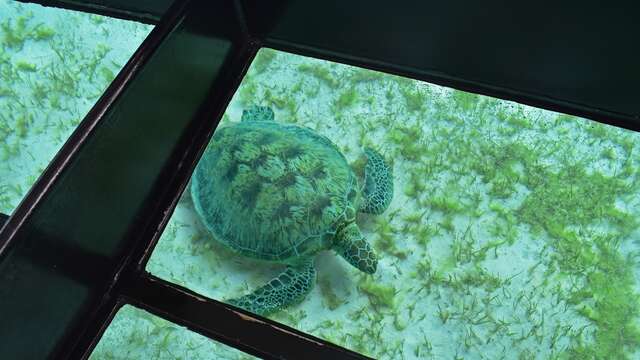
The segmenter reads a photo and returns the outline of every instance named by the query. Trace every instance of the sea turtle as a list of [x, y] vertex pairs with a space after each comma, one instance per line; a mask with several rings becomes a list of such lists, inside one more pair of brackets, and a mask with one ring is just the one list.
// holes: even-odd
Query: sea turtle
[[393, 195], [392, 171], [380, 154], [371, 149], [365, 149], [364, 183], [359, 186], [354, 172], [337, 146], [327, 138], [305, 127], [274, 122], [274, 112], [269, 107], [253, 106], [244, 110], [239, 123], [217, 129], [194, 173], [191, 188], [191, 194], [195, 208], [202, 222], [215, 239], [240, 254], [251, 258], [286, 264], [286, 269], [271, 281], [247, 295], [226, 301], [233, 305], [261, 315], [268, 314], [302, 300], [314, 285], [316, 274], [312, 258], [321, 250], [332, 249], [361, 271], [372, 274], [376, 271], [377, 258], [355, 222], [357, 211], [379, 215], [388, 207]]

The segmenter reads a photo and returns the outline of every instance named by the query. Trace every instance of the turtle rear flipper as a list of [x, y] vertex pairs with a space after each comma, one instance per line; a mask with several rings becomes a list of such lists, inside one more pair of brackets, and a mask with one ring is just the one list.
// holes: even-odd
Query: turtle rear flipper
[[360, 212], [375, 214], [381, 214], [387, 209], [393, 197], [393, 177], [392, 170], [385, 162], [383, 157], [376, 151], [370, 148], [366, 148], [365, 153], [367, 157], [367, 162], [365, 167], [363, 195], [364, 200], [360, 208]]
[[286, 270], [270, 281], [250, 294], [234, 299], [226, 301], [231, 305], [239, 307], [256, 314], [264, 316], [299, 302], [308, 294], [315, 284], [316, 274], [312, 259], [306, 259], [299, 264], [292, 266], [287, 266]]
[[274, 121], [274, 113], [272, 109], [268, 107], [262, 106], [253, 105], [243, 111], [241, 118], [241, 122], [250, 121], [265, 121], [270, 122]]

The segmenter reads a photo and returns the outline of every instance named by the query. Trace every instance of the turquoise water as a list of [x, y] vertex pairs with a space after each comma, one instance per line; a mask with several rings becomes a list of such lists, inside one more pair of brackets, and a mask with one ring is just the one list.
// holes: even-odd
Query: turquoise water
[[[221, 127], [239, 123], [243, 110], [255, 104], [272, 108], [278, 123], [302, 125], [331, 140], [355, 168], [361, 168], [363, 147], [378, 149], [393, 168], [394, 197], [388, 209], [380, 215], [359, 214], [356, 221], [379, 259], [376, 273], [367, 276], [331, 251], [322, 251], [314, 257], [318, 283], [302, 301], [268, 317], [361, 353], [381, 359], [473, 359], [640, 358], [639, 283], [640, 143], [640, 134], [570, 116], [358, 68], [262, 49], [224, 115]], [[151, 28], [147, 25], [0, 0], [0, 212], [11, 213], [28, 189]], [[247, 294], [281, 272], [282, 264], [258, 262], [227, 249], [204, 228], [188, 193], [183, 195], [146, 268], [153, 274], [213, 298], [226, 300]], [[250, 357], [130, 306], [121, 309], [92, 355], [93, 359], [129, 359], [134, 358], [245, 359]]]
[[151, 26], [121, 20], [6, 0], [0, 0], [0, 212], [10, 214], [111, 81], [151, 30]]
[[[638, 242], [640, 134], [558, 113], [339, 64], [262, 49], [224, 115], [221, 128], [239, 123], [243, 110], [255, 104], [272, 108], [278, 123], [303, 125], [330, 139], [357, 168], [365, 146], [377, 149], [393, 165], [395, 197], [382, 215], [358, 214], [357, 223], [379, 258], [376, 274], [366, 275], [329, 250], [316, 255], [317, 284], [301, 302], [268, 316], [275, 320], [375, 358], [493, 359], [638, 358], [640, 342], [638, 326]], [[183, 195], [146, 269], [151, 273], [216, 299], [226, 300], [245, 295], [269, 281], [282, 270], [283, 265], [256, 261], [225, 248], [205, 229], [188, 194]]]

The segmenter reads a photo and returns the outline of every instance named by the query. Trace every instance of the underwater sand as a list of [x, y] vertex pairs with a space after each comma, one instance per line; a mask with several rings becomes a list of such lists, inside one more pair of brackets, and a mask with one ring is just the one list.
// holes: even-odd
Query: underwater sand
[[[388, 359], [479, 359], [640, 358], [638, 253], [640, 236], [637, 219], [640, 212], [640, 134], [573, 117], [370, 71], [262, 49], [227, 110], [221, 126], [239, 121], [242, 110], [253, 103], [273, 107], [277, 121], [309, 126], [334, 141], [350, 161], [358, 159], [364, 146], [373, 146], [394, 164], [395, 197], [389, 209], [381, 216], [361, 215], [357, 221], [381, 258], [374, 276], [362, 274], [330, 251], [317, 255], [318, 284], [302, 303], [270, 316], [275, 320], [375, 358]], [[0, 0], [0, 211], [9, 214], [150, 29], [147, 25]], [[200, 223], [186, 194], [176, 209], [148, 265], [149, 272], [210, 297], [223, 300], [245, 294], [275, 276], [282, 267], [272, 264], [260, 264], [236, 255], [217, 244]], [[128, 305], [119, 312], [92, 355], [91, 359], [249, 359], [246, 355]]]
[[[239, 121], [242, 109], [255, 103], [272, 107], [277, 121], [307, 126], [335, 141], [350, 161], [356, 161], [363, 146], [373, 146], [393, 162], [396, 194], [389, 209], [380, 216], [361, 215], [357, 221], [381, 257], [376, 274], [366, 276], [329, 251], [317, 256], [318, 284], [304, 301], [270, 317], [275, 320], [375, 358], [494, 359], [637, 358], [640, 341], [638, 326], [638, 242], [640, 134], [553, 112], [351, 67], [263, 49], [231, 102], [220, 126]], [[150, 273], [221, 300], [240, 296], [262, 285], [279, 272], [281, 266], [244, 259], [217, 244], [199, 222], [188, 195], [183, 196], [147, 267]]]

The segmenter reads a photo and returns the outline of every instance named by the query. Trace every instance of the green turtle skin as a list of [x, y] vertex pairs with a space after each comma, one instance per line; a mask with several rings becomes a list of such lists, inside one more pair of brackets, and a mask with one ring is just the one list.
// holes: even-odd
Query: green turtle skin
[[367, 159], [367, 163], [365, 167], [365, 182], [363, 190], [364, 200], [360, 207], [360, 212], [375, 214], [381, 214], [387, 209], [393, 197], [393, 181], [391, 169], [386, 164], [382, 156], [372, 149], [366, 147], [365, 152]]
[[385, 210], [393, 196], [391, 171], [380, 155], [370, 149], [366, 150], [368, 161], [365, 170], [366, 179], [362, 188], [358, 186], [356, 175], [339, 149], [327, 138], [305, 127], [275, 122], [271, 108], [254, 106], [244, 111], [240, 123], [218, 129], [195, 170], [191, 187], [193, 203], [201, 221], [217, 240], [241, 255], [251, 258], [285, 264], [287, 268], [269, 283], [249, 294], [237, 299], [230, 299], [229, 303], [261, 315], [268, 314], [302, 300], [315, 284], [314, 255], [323, 250], [333, 249], [355, 267], [367, 273], [375, 273], [377, 265], [377, 258], [355, 223], [357, 210], [377, 214]]

